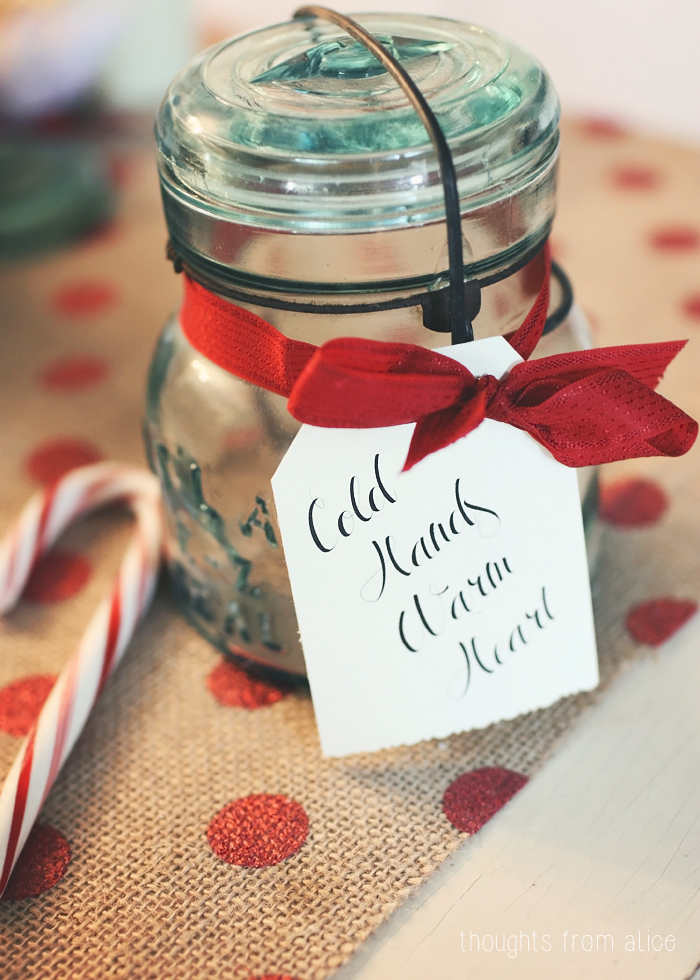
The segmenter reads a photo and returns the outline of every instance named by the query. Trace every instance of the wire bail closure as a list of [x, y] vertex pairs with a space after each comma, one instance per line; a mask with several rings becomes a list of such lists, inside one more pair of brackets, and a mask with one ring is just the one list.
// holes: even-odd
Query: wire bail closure
[[451, 331], [451, 341], [453, 345], [474, 340], [472, 321], [466, 316], [464, 270], [460, 202], [455, 168], [448, 142], [436, 117], [422, 93], [407, 71], [377, 39], [352, 19], [324, 6], [309, 5], [300, 7], [294, 14], [294, 19], [308, 19], [315, 18], [327, 20], [342, 28], [369, 51], [394, 78], [414, 107], [429, 135], [437, 155], [444, 195], [449, 265], [449, 316]]

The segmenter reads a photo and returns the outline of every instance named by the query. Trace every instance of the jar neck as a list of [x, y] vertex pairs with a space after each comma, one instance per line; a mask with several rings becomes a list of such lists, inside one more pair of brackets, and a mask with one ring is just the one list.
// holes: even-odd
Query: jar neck
[[[368, 293], [379, 299], [391, 299], [393, 294], [437, 289], [447, 280], [449, 264], [445, 219], [421, 223], [408, 223], [397, 204], [395, 226], [373, 230], [327, 230], [322, 233], [306, 228], [281, 229], [246, 223], [220, 211], [215, 213], [161, 175], [163, 207], [170, 237], [185, 262], [213, 282], [250, 293], [268, 292], [311, 301], [323, 293], [335, 294], [337, 302], [350, 302], [351, 295], [357, 294], [356, 302], [368, 302]], [[548, 236], [554, 214], [556, 166], [551, 160], [544, 174], [538, 175], [516, 194], [506, 194], [462, 215], [465, 280], [486, 283], [509, 275], [535, 255]]]
[[[263, 284], [259, 279], [254, 290], [242, 287], [232, 279], [227, 268], [215, 265], [201, 256], [170, 240], [167, 253], [177, 271], [183, 271], [215, 294], [270, 321], [284, 332], [286, 323], [305, 322], [310, 335], [301, 336], [294, 330], [295, 337], [318, 344], [328, 339], [322, 326], [332, 320], [334, 324], [332, 336], [365, 334], [357, 328], [380, 315], [385, 323], [411, 322], [413, 333], [419, 325], [427, 336], [415, 337], [412, 342], [431, 347], [449, 345], [450, 318], [447, 279], [443, 276], [436, 280], [431, 289], [401, 288], [378, 291], [369, 285], [352, 292], [339, 292], [337, 285], [316, 284], [316, 289], [311, 293], [285, 292], [275, 288], [260, 288]], [[465, 304], [468, 319], [474, 324], [475, 339], [509, 333], [518, 327], [527, 314], [538, 292], [544, 274], [543, 241], [539, 242], [509, 267], [504, 261], [496, 273], [465, 282]]]

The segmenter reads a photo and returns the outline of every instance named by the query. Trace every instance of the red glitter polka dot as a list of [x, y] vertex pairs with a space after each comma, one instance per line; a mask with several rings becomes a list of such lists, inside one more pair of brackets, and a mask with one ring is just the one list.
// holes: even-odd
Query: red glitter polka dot
[[627, 134], [624, 128], [619, 122], [606, 118], [589, 118], [579, 121], [579, 127], [580, 131], [587, 136], [600, 139], [617, 139]]
[[54, 675], [34, 675], [13, 681], [0, 690], [0, 730], [14, 736], [26, 736], [58, 678]]
[[239, 707], [249, 709], [255, 709], [271, 705], [281, 700], [287, 692], [267, 682], [250, 675], [245, 671], [226, 661], [222, 662], [210, 672], [206, 681], [207, 687], [219, 703], [227, 707]]
[[132, 175], [133, 169], [132, 162], [128, 157], [124, 156], [113, 155], [109, 161], [109, 175], [112, 185], [116, 188], [121, 189], [128, 183]]
[[256, 794], [236, 800], [228, 804], [212, 819], [207, 831], [207, 838], [214, 853], [222, 860], [230, 864], [245, 867], [265, 867], [277, 864], [293, 855], [306, 840], [309, 826], [305, 810], [299, 803], [281, 795]]
[[59, 438], [47, 442], [35, 448], [25, 459], [24, 468], [30, 478], [44, 485], [48, 485], [59, 479], [71, 470], [77, 467], [98, 462], [102, 459], [101, 453], [94, 445], [82, 440], [70, 438]]
[[40, 377], [41, 384], [49, 390], [62, 391], [76, 391], [91, 387], [105, 380], [109, 372], [109, 367], [106, 361], [100, 358], [89, 356], [77, 356], [58, 360], [50, 364], [41, 372]]
[[123, 229], [116, 221], [108, 221], [90, 232], [80, 240], [80, 246], [86, 247], [99, 246], [112, 243], [121, 236]]
[[640, 604], [631, 609], [625, 620], [628, 631], [635, 641], [656, 647], [662, 644], [680, 629], [697, 611], [698, 603], [692, 600], [661, 597]]
[[443, 797], [443, 810], [447, 818], [458, 830], [473, 834], [477, 831], [501, 809], [527, 782], [527, 777], [514, 771], [499, 767], [486, 767], [464, 773], [451, 783]]
[[276, 974], [272, 975], [268, 974], [263, 976], [257, 977], [250, 977], [249, 980], [297, 980], [290, 975], [284, 974]]
[[700, 321], [700, 294], [691, 296], [686, 299], [682, 305], [682, 309], [685, 315], [693, 319]]
[[56, 291], [51, 300], [51, 305], [54, 311], [66, 317], [88, 317], [105, 311], [114, 305], [117, 299], [117, 290], [110, 282], [89, 281], [69, 285], [62, 287]]
[[31, 830], [24, 847], [9, 879], [6, 889], [2, 897], [2, 901], [16, 901], [40, 895], [53, 887], [64, 877], [71, 858], [70, 846], [63, 835], [48, 825], [36, 824]]
[[28, 581], [23, 594], [25, 599], [38, 603], [48, 603], [64, 601], [79, 593], [91, 577], [92, 569], [87, 559], [76, 553], [56, 548], [44, 555], [36, 565]]
[[657, 483], [643, 479], [628, 479], [600, 486], [600, 515], [603, 520], [619, 527], [636, 528], [654, 524], [662, 517], [668, 506], [668, 500], [664, 491]]
[[618, 188], [624, 190], [636, 190], [643, 191], [655, 189], [660, 183], [660, 177], [659, 172], [649, 167], [630, 165], [615, 167], [611, 172], [611, 182]]
[[655, 230], [650, 237], [650, 243], [653, 248], [659, 251], [676, 252], [692, 251], [700, 248], [700, 231], [694, 228], [686, 227], [668, 227]]

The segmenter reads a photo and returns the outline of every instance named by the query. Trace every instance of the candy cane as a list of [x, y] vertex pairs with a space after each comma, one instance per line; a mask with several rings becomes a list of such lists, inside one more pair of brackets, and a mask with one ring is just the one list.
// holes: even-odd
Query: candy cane
[[47, 551], [70, 522], [105, 504], [121, 500], [126, 502], [136, 517], [136, 529], [110, 594], [101, 602], [70, 660], [66, 664], [20, 750], [0, 792], [0, 896], [34, 822], [62, 766], [79, 735], [96, 700], [124, 652], [138, 622], [150, 603], [159, 567], [162, 533], [159, 486], [149, 472], [113, 462], [74, 469], [47, 491], [38, 493], [29, 501], [0, 547], [0, 614], [15, 605], [39, 557]]

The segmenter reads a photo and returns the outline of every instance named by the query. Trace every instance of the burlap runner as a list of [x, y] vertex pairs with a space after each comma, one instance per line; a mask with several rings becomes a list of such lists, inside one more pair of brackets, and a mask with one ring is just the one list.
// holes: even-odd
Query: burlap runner
[[[256, 712], [221, 707], [206, 689], [205, 678], [220, 657], [179, 619], [164, 588], [46, 803], [42, 818], [67, 836], [74, 856], [64, 880], [39, 898], [0, 905], [2, 980], [147, 980], [235, 980], [275, 973], [313, 980], [327, 978], [463, 838], [445, 819], [440, 804], [445, 787], [465, 769], [494, 764], [531, 774], [596, 695], [581, 695], [520, 719], [438, 742], [342, 760], [321, 759], [310, 701], [299, 694]], [[2, 273], [1, 403], [2, 529], [33, 487], [22, 468], [29, 450], [52, 436], [90, 439], [108, 456], [141, 461], [139, 430], [146, 363], [161, 323], [178, 298], [179, 284], [161, 258], [164, 236], [151, 157], [135, 156], [115, 237]], [[637, 136], [597, 135], [579, 124], [565, 128], [557, 249], [577, 288], [579, 300], [597, 324], [599, 344], [694, 336], [688, 349], [671, 368], [662, 389], [693, 414], [700, 415], [700, 388], [697, 384], [698, 321], [682, 312], [686, 297], [700, 293], [700, 250], [689, 248], [654, 249], [650, 240], [656, 229], [685, 227], [700, 211], [700, 153]], [[608, 469], [605, 479], [641, 472], [665, 486], [672, 503], [662, 522], [646, 530], [606, 530], [594, 589], [603, 689], [623, 663], [647, 654], [626, 634], [623, 617], [632, 604], [661, 595], [696, 598], [700, 592], [700, 519], [697, 512], [700, 453], [696, 450], [683, 460], [634, 462]], [[96, 573], [82, 593], [58, 606], [23, 605], [0, 626], [0, 686], [22, 675], [58, 672], [116, 566], [129, 525], [104, 515], [71, 532], [62, 544], [90, 555]], [[309, 840], [296, 854], [274, 868], [242, 869], [217, 860], [206, 842], [207, 824], [223, 804], [250, 793], [282, 793], [302, 803], [310, 820]], [[75, 395], [48, 393], [36, 384], [38, 371], [57, 357], [87, 350], [107, 358], [112, 370], [107, 384]], [[78, 322], [52, 311], [52, 298], [62, 283], [81, 279], [107, 279], [118, 287], [118, 301], [111, 310]], [[658, 175], [648, 187], [614, 177], [618, 167], [646, 168]], [[0, 732], [0, 765], [5, 773], [19, 741]]]

